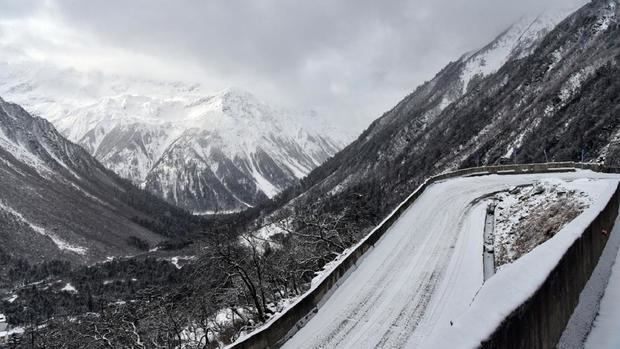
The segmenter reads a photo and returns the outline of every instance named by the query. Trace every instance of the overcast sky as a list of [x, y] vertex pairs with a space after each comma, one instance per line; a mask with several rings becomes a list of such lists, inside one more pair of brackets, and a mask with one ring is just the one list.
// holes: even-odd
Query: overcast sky
[[277, 0], [0, 0], [0, 46], [3, 58], [24, 57], [77, 68], [160, 79], [200, 82], [207, 90], [218, 90], [232, 86], [248, 90], [266, 101], [293, 108], [313, 109], [338, 121], [340, 125], [365, 125], [388, 109], [419, 84], [431, 78], [446, 64], [467, 51], [483, 46], [523, 14], [541, 11], [545, 8], [579, 2], [580, 0], [317, 0], [308, 1]]

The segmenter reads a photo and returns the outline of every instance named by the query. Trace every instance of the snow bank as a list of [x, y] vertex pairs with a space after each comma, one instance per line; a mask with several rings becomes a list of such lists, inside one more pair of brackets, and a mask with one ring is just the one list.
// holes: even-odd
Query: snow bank
[[22, 327], [17, 327], [10, 329], [11, 330], [0, 331], [0, 338], [8, 338], [12, 336], [13, 335], [20, 335], [24, 333], [25, 331], [26, 330]]
[[586, 192], [593, 201], [590, 207], [561, 230], [554, 238], [547, 241], [515, 262], [506, 266], [503, 270], [485, 283], [471, 305], [468, 311], [455, 320], [453, 326], [446, 326], [441, 335], [431, 339], [431, 348], [478, 348], [481, 342], [489, 338], [502, 322], [506, 318], [523, 303], [534, 295], [560, 261], [564, 254], [605, 207], [618, 186], [618, 180], [609, 180], [593, 181], [589, 179], [578, 179], [567, 184], [567, 187]]
[[579, 302], [572, 315], [557, 346], [558, 349], [563, 349], [582, 348], [592, 328], [593, 323], [598, 313], [600, 304], [611, 276], [620, 246], [620, 215], [616, 220], [610, 237], [591, 276], [580, 295]]
[[555, 178], [547, 178], [540, 181], [536, 181], [529, 185], [513, 188], [509, 191], [498, 193], [494, 198], [496, 204], [494, 212], [495, 225], [494, 223], [493, 245], [496, 268], [501, 271], [503, 265], [512, 262], [542, 243], [552, 237], [577, 216], [591, 203], [586, 193], [568, 189], [565, 181]]
[[[431, 183], [438, 184], [449, 178], [461, 177], [450, 182], [459, 184], [476, 183], [485, 187], [482, 194], [488, 194], [499, 189], [505, 190], [512, 186], [538, 179], [549, 177], [549, 172], [571, 172], [551, 175], [571, 180], [577, 179], [572, 185], [587, 193], [594, 192], [591, 198], [596, 202], [603, 191], [610, 189], [602, 189], [583, 177], [608, 180], [617, 184], [618, 176], [597, 173], [589, 170], [574, 170], [578, 168], [603, 170], [600, 166], [593, 164], [567, 163], [550, 163], [545, 164], [494, 166], [465, 169], [438, 175], [427, 180], [361, 241], [342, 254], [339, 260], [332, 263], [314, 279], [310, 288], [304, 295], [296, 299], [279, 313], [275, 315], [255, 331], [243, 335], [234, 343], [227, 347], [257, 347], [273, 345], [284, 338], [288, 338], [298, 330], [301, 323], [308, 320], [316, 322], [317, 316], [312, 318], [317, 308], [326, 309], [328, 304], [321, 308], [321, 304], [334, 301], [330, 295], [349, 282], [348, 278], [361, 273], [356, 272], [361, 264], [367, 264], [368, 255], [385, 245], [385, 241], [379, 241], [390, 226], [398, 220], [415, 200], [430, 187]], [[456, 336], [467, 339], [467, 343], [476, 343], [476, 338], [484, 338], [495, 329], [496, 325], [519, 304], [525, 293], [535, 291], [536, 286], [526, 287], [520, 286], [516, 288], [522, 296], [516, 299], [510, 298], [507, 305], [496, 299], [499, 311], [491, 320], [485, 319], [483, 324], [472, 332], [474, 339], [465, 336], [466, 332], [457, 334], [454, 327], [446, 329], [455, 334], [455, 347], [462, 347]], [[581, 216], [574, 222], [587, 226], [596, 213], [595, 208], [603, 209], [604, 204], [600, 207], [593, 204], [587, 212], [591, 216]], [[510, 176], [500, 175], [493, 175], [482, 177], [466, 177], [473, 175], [487, 174], [510, 169]], [[512, 265], [509, 269], [517, 268], [516, 273], [524, 272], [517, 266], [524, 264], [530, 257]], [[460, 311], [452, 314], [461, 314], [454, 317], [458, 322], [470, 312], [468, 308], [465, 312]], [[434, 325], [428, 328], [434, 333], [445, 335], [447, 330], [436, 330]], [[531, 282], [528, 277], [524, 276], [513, 283], [517, 285], [524, 280]], [[474, 316], [466, 319], [474, 324], [480, 321]], [[502, 281], [498, 279], [494, 282], [496, 288], [502, 286]], [[449, 193], [458, 193], [463, 190], [454, 187]], [[546, 276], [539, 276], [536, 282], [542, 283]], [[565, 250], [574, 240], [564, 242]], [[482, 236], [479, 236], [480, 242], [480, 256], [482, 249]], [[484, 223], [481, 218], [480, 228], [475, 230], [480, 232]], [[557, 235], [572, 235], [561, 231]], [[505, 295], [499, 293], [494, 296], [500, 298]], [[442, 234], [429, 234], [441, 238]], [[444, 347], [450, 347], [451, 343], [444, 343]], [[434, 198], [442, 196], [430, 194]], [[416, 303], [409, 298], [408, 303]], [[465, 305], [466, 309], [470, 305], [468, 301]], [[431, 303], [428, 309], [434, 309]], [[484, 306], [476, 303], [478, 308]], [[480, 275], [482, 268], [480, 259]], [[475, 344], [464, 347], [478, 346]], [[394, 254], [392, 250], [388, 255]], [[413, 239], [419, 242], [423, 240]]]

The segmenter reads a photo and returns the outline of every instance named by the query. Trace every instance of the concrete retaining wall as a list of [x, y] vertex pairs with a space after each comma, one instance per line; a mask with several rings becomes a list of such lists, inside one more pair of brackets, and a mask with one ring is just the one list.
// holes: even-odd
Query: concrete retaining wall
[[485, 348], [504, 348], [509, 349], [524, 348], [555, 348], [560, 339], [567, 324], [579, 302], [580, 295], [598, 262], [612, 230], [614, 222], [617, 216], [620, 203], [620, 188], [619, 186], [605, 208], [568, 250], [559, 263], [535, 294], [506, 318], [490, 337], [480, 347]]
[[[588, 169], [600, 172], [616, 172], [597, 164], [584, 164], [569, 162], [552, 163], [488, 166], [462, 169], [434, 176], [425, 181], [380, 224], [368, 234], [342, 262], [318, 285], [307, 293], [293, 306], [287, 311], [261, 329], [231, 345], [230, 348], [241, 349], [251, 349], [274, 348], [281, 346], [283, 340], [294, 333], [299, 325], [316, 311], [318, 305], [325, 301], [326, 297], [338, 282], [356, 263], [383, 235], [401, 215], [423, 192], [428, 186], [438, 181], [461, 176], [467, 176], [497, 174], [513, 174], [558, 172], [579, 169]], [[487, 347], [495, 347], [495, 343], [500, 343], [500, 338], [505, 335], [497, 333], [500, 337], [489, 339]], [[588, 264], [584, 269], [584, 275], [591, 271]], [[514, 324], [520, 323], [521, 320], [515, 319]], [[506, 329], [514, 327], [508, 325]], [[577, 294], [577, 300], [581, 290]], [[571, 312], [566, 316], [570, 317]], [[525, 326], [524, 331], [529, 327]], [[600, 256], [600, 251], [596, 257]]]

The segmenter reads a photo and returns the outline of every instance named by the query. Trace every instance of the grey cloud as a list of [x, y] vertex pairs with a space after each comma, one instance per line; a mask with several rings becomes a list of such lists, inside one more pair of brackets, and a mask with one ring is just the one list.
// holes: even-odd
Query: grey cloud
[[0, 19], [9, 19], [22, 18], [31, 15], [39, 10], [43, 4], [41, 1], [33, 0], [3, 0], [0, 6]]
[[[519, 1], [497, 0], [394, 0], [381, 1], [361, 0], [327, 0], [305, 1], [269, 0], [253, 1], [229, 0], [216, 1], [123, 0], [47, 0], [47, 4], [57, 19], [77, 31], [89, 33], [101, 43], [158, 57], [172, 65], [190, 65], [199, 67], [205, 76], [214, 76], [230, 85], [239, 85], [265, 98], [293, 106], [298, 105], [332, 115], [344, 125], [356, 122], [358, 126], [366, 124], [423, 81], [431, 78], [440, 68], [466, 51], [482, 46], [526, 12], [540, 11], [546, 7], [576, 2], [580, 0], [529, 0]], [[15, 6], [12, 13], [26, 15], [20, 1], [8, 1]]]

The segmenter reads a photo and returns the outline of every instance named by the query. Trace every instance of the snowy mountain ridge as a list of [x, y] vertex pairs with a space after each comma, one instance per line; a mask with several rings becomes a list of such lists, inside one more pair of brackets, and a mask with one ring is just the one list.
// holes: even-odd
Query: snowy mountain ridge
[[204, 93], [199, 85], [113, 78], [108, 79], [96, 74], [87, 74], [71, 70], [55, 70], [45, 66], [29, 70], [27, 64], [0, 64], [0, 91], [9, 99], [19, 103], [32, 112], [48, 119], [69, 139], [81, 145], [105, 165], [120, 175], [182, 207], [199, 212], [211, 212], [237, 210], [252, 206], [263, 198], [272, 197], [288, 186], [293, 184], [342, 148], [347, 138], [338, 133], [314, 113], [296, 113], [272, 107], [243, 90], [230, 88], [211, 95]]
[[542, 41], [558, 24], [569, 16], [576, 8], [560, 8], [549, 9], [537, 14], [524, 16], [513, 24], [482, 48], [468, 52], [455, 61], [450, 63], [431, 80], [421, 85], [392, 109], [384, 117], [377, 119], [365, 133], [365, 141], [368, 141], [390, 125], [394, 127], [405, 119], [416, 119], [412, 124], [398, 131], [409, 136], [395, 139], [392, 144], [393, 150], [389, 153], [381, 154], [387, 158], [392, 158], [408, 145], [407, 139], [412, 139], [426, 131], [448, 107], [455, 106], [484, 79], [494, 74], [507, 63], [527, 58], [538, 48]]
[[[153, 244], [163, 240], [163, 236], [133, 222], [132, 217], [149, 217], [148, 213], [140, 211], [145, 207], [132, 206], [118, 194], [133, 195], [145, 201], [158, 200], [151, 196], [145, 199], [146, 193], [137, 190], [105, 168], [81, 147], [66, 140], [49, 121], [30, 115], [18, 105], [6, 102], [0, 97], [0, 219], [4, 233], [0, 239], [0, 245], [12, 254], [37, 260], [48, 258], [58, 258], [81, 262], [101, 259], [111, 255], [136, 253], [137, 249], [125, 241], [130, 235]], [[170, 213], [170, 205], [164, 204], [165, 210]]]
[[514, 59], [520, 59], [530, 55], [545, 35], [549, 32], [559, 23], [579, 7], [585, 3], [585, 0], [580, 6], [563, 8], [557, 8], [534, 15], [527, 15], [522, 18], [511, 26], [488, 45], [477, 51], [465, 55], [460, 59], [465, 65], [461, 75], [464, 92], [466, 92], [471, 81], [477, 77], [484, 77], [492, 74], [496, 72], [508, 61]]
[[[431, 80], [421, 85], [370, 126], [361, 137], [318, 170], [319, 175], [307, 184], [308, 190], [294, 200], [315, 200], [322, 195], [349, 195], [351, 190], [360, 191], [359, 187], [382, 188], [386, 177], [392, 174], [385, 168], [393, 169], [395, 181], [410, 189], [422, 176], [459, 168], [508, 162], [579, 161], [599, 161], [614, 166], [618, 160], [618, 142], [617, 113], [607, 110], [616, 104], [608, 101], [592, 105], [587, 99], [596, 100], [608, 95], [613, 99], [617, 92], [606, 86], [615, 84], [615, 80], [605, 78], [615, 72], [615, 37], [617, 26], [613, 23], [618, 16], [616, 1], [600, 0], [591, 2], [571, 14], [569, 10], [549, 11], [534, 17], [525, 18], [509, 28], [480, 50], [465, 55], [445, 67]], [[386, 184], [386, 193], [393, 193], [394, 189]]]

